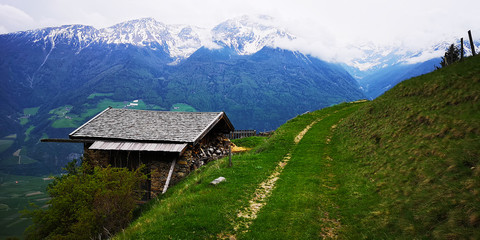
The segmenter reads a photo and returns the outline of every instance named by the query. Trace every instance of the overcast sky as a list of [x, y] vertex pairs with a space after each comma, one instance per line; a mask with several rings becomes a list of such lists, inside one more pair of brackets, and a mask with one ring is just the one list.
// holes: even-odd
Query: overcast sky
[[332, 49], [340, 49], [351, 44], [371, 42], [381, 45], [400, 45], [409, 48], [420, 48], [453, 38], [467, 37], [466, 32], [471, 29], [476, 39], [480, 39], [480, 0], [462, 0], [458, 1], [448, 0], [329, 0], [202, 0], [83, 0], [79, 1], [61, 0], [0, 0], [0, 34], [17, 31], [69, 24], [78, 24], [91, 25], [97, 28], [107, 27], [123, 21], [145, 17], [152, 17], [159, 21], [169, 24], [187, 24], [210, 28], [227, 19], [244, 15], [263, 14], [274, 17], [279, 24], [291, 33], [305, 39], [305, 48]]

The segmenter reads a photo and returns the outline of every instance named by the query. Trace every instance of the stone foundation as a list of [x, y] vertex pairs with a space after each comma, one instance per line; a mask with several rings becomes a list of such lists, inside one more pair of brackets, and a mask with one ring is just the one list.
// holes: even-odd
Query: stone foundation
[[165, 184], [167, 180], [169, 171], [173, 160], [175, 160], [175, 166], [170, 180], [169, 187], [174, 185], [180, 181], [193, 171], [211, 161], [225, 156], [229, 154], [230, 140], [224, 137], [224, 134], [219, 133], [217, 134], [209, 134], [194, 146], [188, 145], [183, 154], [179, 156], [175, 153], [155, 152], [121, 151], [113, 151], [89, 150], [86, 144], [84, 148], [84, 156], [95, 165], [104, 167], [110, 165], [116, 167], [126, 167], [130, 169], [135, 169], [141, 164], [145, 164], [147, 168], [146, 172], [149, 173], [149, 183], [145, 190], [150, 191], [150, 198], [153, 198], [162, 193]]
[[[193, 147], [189, 145], [182, 155], [177, 158], [170, 182], [169, 187], [174, 185], [180, 181], [193, 171], [211, 161], [228, 155], [229, 151], [230, 141], [221, 134], [206, 137], [199, 143]], [[151, 173], [151, 192], [152, 198], [162, 193], [172, 163], [172, 159], [168, 161], [152, 161], [150, 165]]]

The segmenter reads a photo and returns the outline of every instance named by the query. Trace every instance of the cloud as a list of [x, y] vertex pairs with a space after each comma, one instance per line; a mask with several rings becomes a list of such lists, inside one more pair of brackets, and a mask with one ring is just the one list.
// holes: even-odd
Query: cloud
[[9, 5], [4, 4], [0, 4], [0, 33], [6, 33], [21, 30], [25, 30], [34, 25], [34, 21], [32, 17], [31, 17], [23, 11], [19, 9]]

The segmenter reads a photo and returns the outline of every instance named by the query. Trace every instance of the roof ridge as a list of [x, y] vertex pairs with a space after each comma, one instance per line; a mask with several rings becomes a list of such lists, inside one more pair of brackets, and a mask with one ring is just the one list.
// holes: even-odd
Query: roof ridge
[[139, 111], [152, 112], [156, 112], [173, 113], [183, 113], [200, 114], [216, 113], [214, 114], [224, 113], [222, 112], [217, 112], [213, 111], [209, 112], [203, 112], [199, 111], [195, 112], [181, 111], [176, 111], [160, 110], [156, 110], [138, 109], [130, 109], [120, 108], [116, 108], [108, 107], [111, 108], [113, 110], [118, 110], [135, 111]]
[[94, 120], [107, 111], [111, 109], [114, 109], [110, 106], [108, 107], [104, 110], [95, 116], [91, 119], [86, 122], [82, 125], [69, 134], [69, 138], [70, 137], [82, 128], [88, 124], [92, 121]]
[[197, 141], [201, 136], [205, 134], [206, 131], [210, 129], [212, 125], [213, 125], [221, 119], [221, 118], [224, 113], [225, 112], [219, 112], [219, 114], [211, 121], [210, 122], [193, 140], [194, 143], [197, 142]]

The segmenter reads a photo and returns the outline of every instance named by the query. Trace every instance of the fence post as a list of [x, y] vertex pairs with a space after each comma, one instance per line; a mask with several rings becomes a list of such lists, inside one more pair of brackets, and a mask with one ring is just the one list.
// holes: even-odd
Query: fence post
[[461, 53], [460, 61], [463, 61], [464, 53], [463, 42], [463, 38], [461, 38], [461, 51], [460, 49]]
[[233, 166], [232, 159], [232, 147], [229, 143], [229, 167], [232, 167]]
[[471, 32], [471, 30], [468, 31], [468, 32], [470, 44], [471, 45], [472, 55], [474, 56], [476, 55], [475, 48]]

